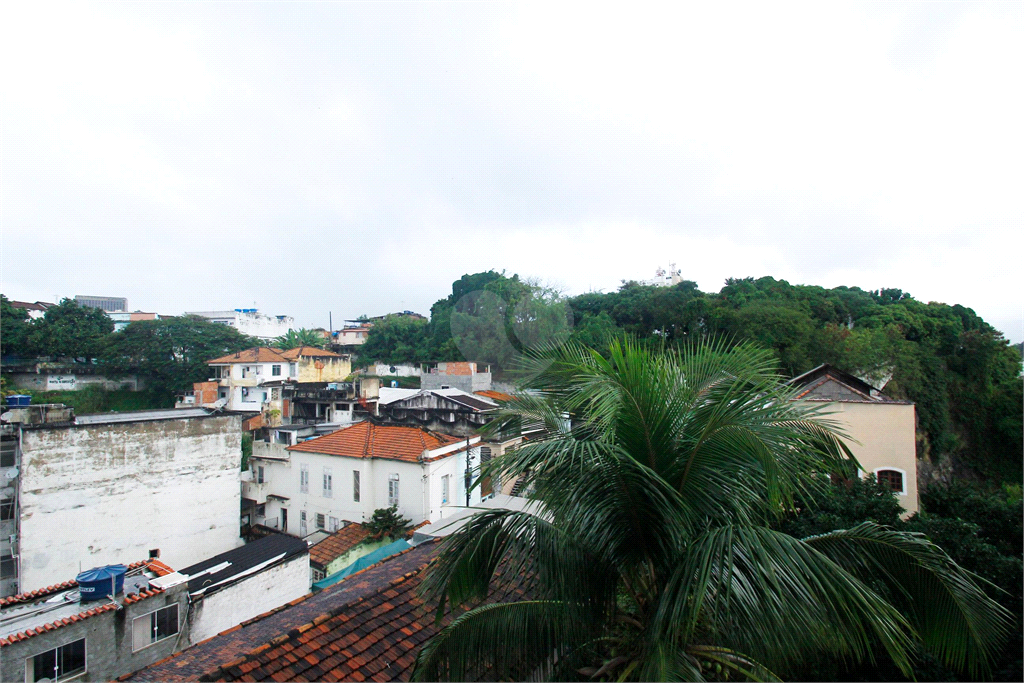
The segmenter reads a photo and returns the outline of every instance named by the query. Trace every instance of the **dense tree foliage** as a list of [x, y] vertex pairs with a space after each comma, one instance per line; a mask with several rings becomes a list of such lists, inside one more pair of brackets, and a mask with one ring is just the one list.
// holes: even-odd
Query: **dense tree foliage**
[[198, 316], [184, 316], [155, 320], [135, 321], [111, 338], [102, 358], [106, 370], [112, 374], [136, 374], [145, 381], [150, 389], [163, 392], [190, 391], [193, 383], [206, 380], [209, 376], [208, 360], [258, 345], [257, 341], [240, 333], [233, 327], [215, 323]]
[[113, 321], [102, 310], [78, 305], [74, 300], [66, 299], [46, 310], [42, 318], [30, 321], [26, 311], [14, 308], [4, 296], [0, 302], [0, 325], [2, 329], [2, 355], [13, 355], [25, 357], [42, 356], [57, 358], [76, 358], [91, 359], [99, 356], [114, 329]]
[[0, 295], [0, 355], [5, 356], [25, 354], [28, 349], [27, 340], [32, 328], [27, 311], [23, 309], [12, 306], [6, 296]]
[[[982, 578], [984, 591], [1013, 615], [1015, 637], [1006, 643], [993, 662], [994, 680], [1019, 681], [1024, 677], [1020, 639], [1024, 609], [1024, 562], [1024, 511], [1020, 485], [988, 488], [960, 483], [949, 486], [933, 486], [921, 494], [922, 512], [906, 520], [901, 520], [902, 508], [888, 487], [869, 477], [863, 480], [851, 480], [817, 491], [799, 504], [775, 526], [791, 535], [806, 536], [849, 528], [867, 520], [899, 530], [922, 534], [944, 550], [960, 566]], [[872, 665], [847, 665], [835, 660], [812, 661], [798, 676], [805, 680], [907, 680], [897, 668], [884, 659]], [[958, 674], [921, 652], [915, 660], [914, 674], [917, 680], [958, 680]]]
[[853, 471], [854, 463], [820, 405], [793, 400], [798, 390], [786, 385], [770, 352], [750, 345], [694, 344], [681, 351], [652, 352], [630, 342], [611, 344], [606, 358], [574, 344], [538, 357], [532, 388], [503, 405], [490, 428], [527, 421], [537, 427], [528, 442], [492, 460], [481, 474], [528, 478], [535, 504], [526, 510], [480, 511], [446, 540], [423, 585], [442, 616], [447, 606], [471, 606], [489, 594], [496, 571], [530, 582], [528, 599], [474, 607], [451, 622], [419, 652], [415, 677], [421, 680], [522, 680], [539, 674], [552, 680], [775, 680], [777, 675], [791, 677], [817, 659], [866, 665], [884, 658], [903, 676], [910, 676], [922, 652], [944, 667], [973, 676], [985, 675], [1009, 632], [1013, 616], [984, 593], [975, 579], [926, 538], [865, 521], [813, 536], [793, 535], [772, 527], [788, 509], [830, 487], [829, 475]]
[[826, 288], [794, 285], [767, 277], [729, 280], [719, 293], [703, 294], [689, 281], [668, 288], [626, 283], [616, 292], [583, 294], [569, 300], [576, 316], [577, 334], [592, 342], [595, 328], [605, 337], [626, 331], [642, 338], [684, 341], [708, 336], [753, 341], [773, 351], [786, 374], [793, 376], [827, 362], [884, 388], [890, 397], [915, 401], [919, 422], [918, 437], [919, 455], [928, 463], [947, 463], [1010, 482], [1021, 481], [1024, 434], [1020, 353], [970, 308], [939, 303], [922, 303], [897, 288], [871, 292], [849, 287]]

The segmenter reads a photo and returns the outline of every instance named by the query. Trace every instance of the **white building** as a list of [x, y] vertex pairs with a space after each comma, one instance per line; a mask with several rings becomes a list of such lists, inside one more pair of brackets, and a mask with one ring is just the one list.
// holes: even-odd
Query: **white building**
[[[226, 401], [225, 409], [237, 411], [261, 411], [264, 403], [280, 401], [281, 382], [297, 380], [299, 371], [298, 359], [289, 359], [277, 350], [265, 347], [257, 347], [214, 359], [207, 362], [211, 369], [210, 381], [217, 383], [217, 399]], [[263, 386], [267, 383], [275, 383], [279, 386]]]
[[284, 315], [270, 316], [259, 313], [257, 308], [239, 309], [223, 311], [187, 312], [184, 315], [193, 315], [207, 318], [212, 322], [229, 325], [237, 329], [243, 334], [269, 341], [281, 336], [295, 328], [293, 317]]
[[[160, 557], [179, 567], [239, 546], [241, 430], [242, 415], [217, 413], [203, 409], [159, 410], [74, 417], [64, 406], [37, 406], [5, 413], [4, 458], [14, 465], [3, 470], [3, 557], [2, 595], [30, 591], [63, 581], [84, 568], [119, 562], [124, 558]], [[32, 423], [20, 415], [38, 412]]]
[[[368, 521], [376, 509], [397, 505], [398, 512], [415, 523], [440, 520], [445, 507], [466, 505], [466, 458], [468, 452], [471, 468], [479, 468], [480, 437], [459, 438], [412, 427], [383, 426], [361, 422], [327, 435], [288, 445], [276, 441], [295, 438], [295, 432], [284, 429], [275, 433], [273, 441], [253, 450], [251, 480], [243, 483], [242, 499], [262, 512], [254, 521], [301, 537], [320, 529], [335, 531], [346, 523]], [[470, 504], [481, 501], [478, 487], [472, 491]]]

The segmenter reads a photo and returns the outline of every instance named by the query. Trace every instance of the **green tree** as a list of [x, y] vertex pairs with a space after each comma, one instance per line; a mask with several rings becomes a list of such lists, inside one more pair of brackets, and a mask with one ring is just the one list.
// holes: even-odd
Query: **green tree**
[[232, 327], [215, 323], [198, 316], [183, 316], [154, 320], [134, 321], [115, 336], [103, 359], [104, 368], [112, 374], [136, 374], [146, 382], [149, 389], [160, 392], [169, 393], [191, 390], [193, 383], [206, 380], [209, 376], [208, 360], [258, 345], [257, 341], [242, 334]]
[[73, 299], [63, 299], [60, 303], [47, 309], [42, 318], [34, 322], [28, 337], [28, 344], [37, 354], [62, 358], [83, 358], [90, 359], [99, 357], [110, 342], [114, 327], [113, 321], [101, 309], [80, 306]]
[[389, 315], [375, 323], [370, 329], [365, 343], [357, 349], [361, 363], [379, 362], [392, 364], [415, 363], [428, 360], [428, 322], [404, 316]]
[[12, 306], [6, 296], [0, 295], [0, 355], [5, 356], [13, 355], [24, 356], [34, 355], [28, 344], [28, 338], [33, 326], [27, 312], [23, 309]]
[[406, 533], [412, 526], [411, 520], [403, 517], [397, 512], [397, 505], [386, 508], [376, 509], [369, 521], [364, 524], [374, 540], [380, 540], [386, 537], [397, 539]]
[[303, 328], [298, 330], [290, 330], [285, 334], [275, 339], [272, 344], [274, 348], [285, 350], [296, 348], [300, 346], [307, 346], [319, 348], [326, 348], [328, 341], [320, 331]]
[[769, 527], [798, 500], [829, 484], [828, 474], [850, 472], [855, 463], [819, 407], [794, 400], [770, 353], [742, 343], [729, 351], [719, 344], [655, 353], [630, 342], [612, 345], [608, 358], [574, 345], [535, 359], [544, 368], [533, 388], [504, 405], [492, 429], [519, 419], [538, 430], [528, 443], [490, 462], [481, 475], [527, 476], [539, 508], [531, 511], [494, 510], [478, 513], [446, 541], [424, 584], [441, 617], [447, 608], [486, 598], [496, 569], [532, 580], [530, 600], [476, 607], [458, 617], [420, 651], [415, 676], [420, 679], [464, 679], [482, 676], [518, 680], [541, 671], [554, 680], [585, 679], [693, 680], [735, 678], [768, 679], [797, 670], [807, 659], [822, 656], [861, 662], [884, 656], [909, 675], [917, 645], [952, 666], [981, 674], [1006, 633], [1009, 616], [959, 567], [928, 540], [872, 523], [802, 539]]

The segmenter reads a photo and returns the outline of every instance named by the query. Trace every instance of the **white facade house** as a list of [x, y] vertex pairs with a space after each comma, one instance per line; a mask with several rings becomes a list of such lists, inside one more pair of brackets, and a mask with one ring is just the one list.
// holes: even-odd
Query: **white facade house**
[[[279, 351], [265, 347], [257, 347], [214, 359], [207, 362], [211, 369], [211, 382], [217, 382], [217, 399], [225, 401], [224, 407], [229, 410], [240, 411], [261, 411], [264, 403], [280, 401], [280, 383], [286, 381], [296, 381], [299, 372], [297, 360], [287, 358]], [[277, 384], [278, 386], [264, 386], [267, 384]]]
[[[416, 523], [441, 519], [445, 508], [466, 505], [466, 471], [468, 454], [472, 480], [476, 480], [480, 457], [480, 436], [460, 438], [412, 427], [385, 426], [361, 422], [327, 435], [292, 444], [270, 443], [253, 451], [251, 480], [243, 483], [242, 496], [264, 513], [253, 520], [293, 535], [305, 536], [318, 530], [336, 531], [347, 523], [361, 523], [369, 520], [376, 509], [396, 505], [400, 514]], [[470, 504], [481, 501], [480, 487], [471, 492]], [[294, 431], [281, 430], [281, 434], [297, 440]]]
[[259, 313], [257, 308], [245, 309], [240, 308], [232, 310], [220, 311], [186, 312], [185, 315], [193, 315], [206, 318], [213, 322], [234, 327], [243, 334], [269, 341], [286, 334], [291, 330], [295, 329], [294, 317], [282, 315], [272, 316]]
[[119, 562], [124, 558], [160, 557], [180, 567], [240, 545], [238, 518], [240, 506], [239, 473], [242, 416], [197, 408], [78, 416], [69, 415], [63, 421], [38, 424], [18, 423], [5, 427], [14, 437], [4, 440], [13, 451], [16, 476], [7, 482], [13, 496], [4, 516], [13, 520], [10, 569], [17, 585], [4, 585], [7, 593], [32, 591], [64, 580], [84, 568]]

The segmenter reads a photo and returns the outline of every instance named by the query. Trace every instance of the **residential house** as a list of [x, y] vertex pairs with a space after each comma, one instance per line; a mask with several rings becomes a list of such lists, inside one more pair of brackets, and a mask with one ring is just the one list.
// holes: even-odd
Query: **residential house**
[[283, 387], [283, 398], [285, 403], [284, 420], [285, 424], [308, 424], [341, 427], [363, 419], [369, 415], [376, 415], [380, 381], [376, 378], [366, 377], [358, 377], [350, 382], [327, 382], [293, 383]]
[[182, 582], [186, 583], [191, 605], [188, 628], [188, 643], [198, 643], [265, 612], [302, 597], [309, 592], [310, 552], [305, 540], [282, 534], [272, 534], [263, 538], [214, 556], [180, 570], [179, 575]]
[[802, 388], [797, 399], [812, 402], [829, 404], [830, 418], [839, 422], [848, 436], [847, 444], [861, 466], [860, 475], [872, 474], [893, 489], [908, 515], [918, 511], [915, 405], [911, 402], [894, 400], [885, 396], [877, 389], [865, 381], [825, 363], [791, 380], [792, 385]]
[[203, 397], [203, 402], [196, 401], [200, 405], [209, 405], [206, 401], [212, 397], [213, 383], [216, 383], [216, 397], [227, 410], [261, 412], [267, 403], [284, 412], [281, 390], [284, 383], [294, 381], [298, 376], [298, 360], [285, 357], [281, 351], [265, 347], [256, 347], [207, 361], [211, 369], [210, 382], [194, 384], [194, 395]]
[[[420, 589], [425, 570], [438, 551], [438, 543], [426, 542], [396, 555], [290, 605], [267, 614], [174, 655], [125, 679], [142, 681], [323, 680], [356, 680], [409, 681], [419, 649], [451, 620], [447, 614], [439, 625], [435, 619], [436, 605], [425, 601]], [[528, 586], [499, 570], [488, 603], [511, 602], [527, 597]]]
[[162, 579], [174, 571], [156, 558], [127, 565], [122, 589], [111, 596], [92, 601], [84, 599], [76, 580], [65, 581], [29, 592], [0, 599], [0, 680], [33, 683], [43, 681], [109, 681], [164, 659], [184, 645], [180, 636], [190, 601], [185, 585], [163, 585]]
[[39, 405], [11, 409], [4, 413], [0, 439], [3, 461], [0, 470], [0, 529], [0, 597], [33, 590], [62, 581], [81, 567], [113, 563], [124, 557], [144, 557], [154, 551], [177, 566], [186, 565], [239, 545], [241, 423], [245, 415], [220, 413], [205, 409], [157, 410], [77, 416], [66, 406]]
[[372, 537], [368, 529], [361, 524], [350, 523], [330, 535], [310, 548], [310, 582], [314, 583], [349, 566], [359, 558], [391, 543], [393, 539], [387, 538], [377, 540]]
[[33, 303], [11, 300], [7, 302], [13, 307], [25, 310], [29, 318], [33, 320], [44, 317], [46, 310], [55, 305], [48, 302], [37, 301]]
[[437, 362], [424, 364], [421, 376], [421, 389], [437, 389], [456, 388], [471, 393], [492, 388], [492, 375], [488, 364], [473, 362]]
[[[289, 445], [277, 444], [265, 454], [254, 453], [251, 460], [255, 469], [253, 480], [243, 482], [242, 496], [257, 506], [263, 505], [265, 523], [284, 532], [303, 537], [318, 529], [336, 532], [347, 522], [361, 523], [370, 519], [375, 509], [396, 505], [399, 513], [415, 522], [440, 519], [443, 507], [466, 504], [466, 472], [468, 455], [471, 469], [480, 463], [480, 437], [459, 438], [411, 427], [387, 426], [364, 421], [328, 434]], [[470, 502], [480, 502], [480, 492], [479, 488], [472, 491]]]
[[341, 346], [356, 346], [364, 344], [367, 339], [371, 325], [358, 323], [353, 325], [345, 327], [332, 333], [334, 343]]
[[212, 322], [228, 325], [234, 327], [243, 334], [265, 340], [270, 341], [284, 335], [289, 331], [295, 329], [294, 317], [283, 315], [271, 316], [261, 313], [255, 308], [237, 308], [232, 310], [214, 311], [186, 312], [185, 315], [192, 315], [206, 318]]
[[297, 374], [294, 380], [301, 383], [337, 382], [346, 380], [352, 374], [351, 363], [351, 356], [309, 346], [302, 346], [281, 352], [281, 355], [290, 361], [297, 363]]
[[127, 327], [130, 322], [145, 320], [157, 320], [161, 318], [157, 313], [137, 311], [133, 312], [119, 311], [117, 312], [107, 312], [108, 317], [114, 322], [114, 331], [118, 332]]

